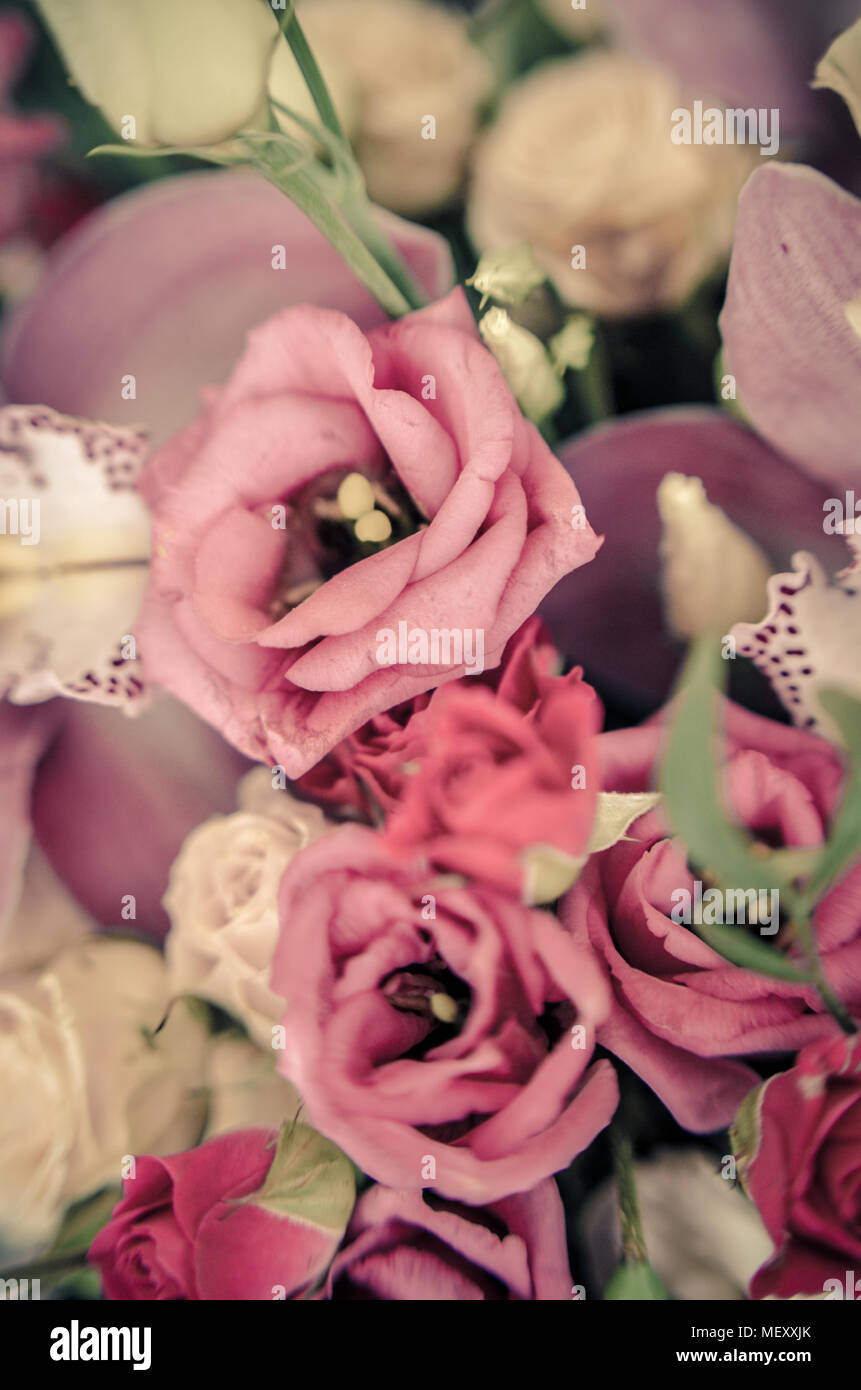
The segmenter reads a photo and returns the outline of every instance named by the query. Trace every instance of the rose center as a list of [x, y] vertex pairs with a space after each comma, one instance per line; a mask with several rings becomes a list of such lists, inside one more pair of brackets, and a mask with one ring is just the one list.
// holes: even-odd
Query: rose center
[[361, 472], [345, 466], [328, 470], [291, 495], [286, 502], [269, 505], [266, 510], [274, 528], [286, 531], [284, 562], [269, 603], [269, 612], [276, 622], [335, 575], [371, 555], [414, 533], [427, 523], [391, 466]]

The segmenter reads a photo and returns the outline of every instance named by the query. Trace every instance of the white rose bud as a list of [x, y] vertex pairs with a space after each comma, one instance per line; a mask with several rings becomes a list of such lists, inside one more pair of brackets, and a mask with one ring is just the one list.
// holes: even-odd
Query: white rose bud
[[334, 828], [317, 807], [297, 800], [285, 791], [273, 789], [269, 768], [258, 768], [245, 777], [241, 786], [238, 813], [210, 818], [189, 834], [172, 868], [164, 903], [172, 924], [166, 942], [166, 954], [173, 995], [190, 994], [211, 1000], [240, 1021], [260, 1047], [271, 1048], [273, 1023], [279, 1023], [285, 1003], [269, 986], [270, 967], [278, 936], [278, 890], [282, 876], [297, 852]]
[[484, 342], [496, 358], [516, 399], [526, 417], [535, 422], [541, 422], [558, 409], [564, 399], [564, 388], [543, 344], [534, 334], [514, 321], [504, 309], [494, 306], [479, 320], [479, 331]]
[[226, 139], [245, 126], [265, 126], [266, 96], [270, 63], [279, 34], [273, 13], [261, 0], [37, 0], [39, 11], [52, 32], [74, 82], [122, 136], [141, 145], [211, 145]]
[[601, 51], [544, 63], [507, 91], [494, 124], [476, 147], [466, 220], [472, 239], [482, 255], [528, 242], [565, 303], [603, 315], [622, 316], [676, 306], [730, 251], [738, 192], [759, 157], [758, 151], [733, 145], [682, 145], [672, 142], [672, 112], [684, 104], [672, 79], [650, 65], [620, 53]]
[[[296, 7], [299, 18], [361, 165], [372, 200], [406, 215], [424, 214], [448, 202], [458, 191], [481, 109], [493, 89], [492, 71], [482, 53], [468, 39], [464, 19], [424, 0], [311, 0]], [[270, 85], [271, 96], [307, 117], [312, 117], [294, 58], [284, 43], [276, 49]], [[296, 124], [279, 116], [288, 133], [302, 139]]]
[[473, 276], [465, 282], [483, 295], [480, 306], [482, 310], [489, 297], [505, 304], [518, 305], [523, 303], [536, 288], [545, 282], [546, 277], [542, 269], [537, 266], [529, 246], [525, 244], [511, 250], [482, 257]]
[[60, 953], [46, 970], [11, 973], [0, 978], [0, 1073], [3, 1077], [3, 1104], [0, 1108], [0, 1244], [23, 1249], [51, 1239], [66, 1206], [103, 1186], [121, 1184], [123, 1158], [139, 1154], [176, 1152], [197, 1143], [205, 1119], [204, 1066], [208, 1035], [204, 1024], [183, 1006], [172, 1010], [165, 1026], [159, 1029], [169, 1005], [166, 972], [160, 953], [148, 946], [114, 937], [87, 936]]

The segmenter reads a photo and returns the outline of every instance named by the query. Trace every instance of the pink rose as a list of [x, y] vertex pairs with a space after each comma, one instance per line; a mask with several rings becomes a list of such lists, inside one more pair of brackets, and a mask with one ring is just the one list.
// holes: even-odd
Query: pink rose
[[[690, 927], [677, 920], [681, 889], [695, 895], [695, 882], [679, 844], [670, 838], [664, 817], [658, 809], [635, 821], [628, 838], [592, 859], [561, 906], [560, 917], [580, 947], [590, 945], [604, 962], [613, 992], [612, 1010], [597, 1032], [600, 1043], [627, 1063], [653, 1088], [683, 1126], [698, 1132], [713, 1131], [728, 1123], [745, 1093], [758, 1082], [755, 1072], [729, 1057], [791, 1051], [837, 1028], [814, 989], [737, 968], [713, 951]], [[738, 821], [769, 845], [814, 846], [821, 844], [839, 792], [843, 770], [834, 749], [823, 739], [760, 717], [725, 702], [726, 786]], [[861, 864], [822, 900], [815, 917], [815, 929], [826, 975], [835, 991], [850, 1007], [861, 1012]], [[606, 790], [642, 791], [651, 787], [662, 741], [662, 716], [643, 727], [606, 734], [599, 738]], [[762, 939], [778, 949], [794, 950], [782, 927]]]
[[[167, 1158], [138, 1157], [135, 1176], [124, 1181], [124, 1196], [90, 1248], [89, 1260], [100, 1269], [105, 1297], [117, 1300], [266, 1300], [302, 1294], [323, 1275], [338, 1245], [350, 1207], [331, 1227], [319, 1219], [320, 1205], [304, 1211], [300, 1200], [303, 1184], [308, 1192], [308, 1151], [314, 1146], [314, 1173], [324, 1182], [345, 1159], [305, 1126], [296, 1125], [290, 1136], [294, 1146], [281, 1174], [279, 1198], [268, 1203], [265, 1186], [276, 1161], [277, 1132], [264, 1129], [239, 1130], [217, 1137], [199, 1147]], [[292, 1164], [300, 1179], [291, 1188], [289, 1174]]]
[[[424, 713], [438, 695], [425, 693], [373, 718], [343, 740], [298, 781], [303, 792], [318, 801], [372, 820], [378, 808], [389, 815], [401, 798], [413, 772], [428, 750], [428, 720]], [[552, 676], [561, 660], [542, 621], [534, 616], [527, 620], [508, 641], [499, 667], [482, 675], [453, 682], [445, 688], [456, 689], [475, 683], [492, 688], [527, 714], [539, 698], [539, 680]]]
[[459, 684], [437, 692], [423, 720], [427, 752], [385, 828], [388, 841], [401, 853], [421, 853], [436, 869], [466, 874], [535, 902], [534, 878], [527, 855], [532, 847], [550, 848], [573, 858], [585, 849], [594, 817], [599, 777], [596, 738], [603, 717], [599, 700], [578, 667], [565, 678], [546, 678], [544, 692], [526, 718], [515, 705], [488, 690]]
[[773, 1256], [754, 1274], [749, 1291], [754, 1298], [820, 1294], [855, 1299], [861, 1297], [861, 1036], [821, 1040], [803, 1049], [792, 1069], [772, 1077], [751, 1099], [756, 1129], [751, 1152], [742, 1154], [745, 1187], [756, 1204], [776, 1248]]
[[278, 1065], [303, 1094], [310, 1123], [342, 1147], [371, 1177], [392, 1187], [415, 1189], [426, 1186], [447, 1197], [480, 1205], [528, 1188], [569, 1164], [609, 1121], [617, 1103], [616, 1075], [606, 1060], [590, 1067], [595, 1031], [608, 1006], [607, 988], [591, 955], [576, 946], [551, 915], [482, 886], [466, 887], [394, 858], [383, 837], [362, 826], [348, 826], [300, 852], [283, 878], [279, 901], [281, 930], [270, 985], [286, 999], [285, 1046]]
[[326, 1294], [333, 1300], [422, 1301], [508, 1300], [521, 1301], [565, 1301], [573, 1296], [566, 1246], [564, 1210], [554, 1181], [547, 1179], [532, 1190], [505, 1198], [483, 1208], [460, 1208], [457, 1204], [435, 1200], [425, 1191], [395, 1191], [375, 1184], [358, 1201], [345, 1241], [330, 1270]]
[[[153, 456], [142, 485], [155, 516], [153, 576], [138, 631], [149, 672], [253, 757], [279, 763], [292, 778], [301, 776], [340, 740], [370, 718], [449, 679], [498, 664], [506, 641], [560, 577], [593, 557], [600, 542], [588, 525], [571, 526], [578, 492], [533, 426], [524, 421], [492, 355], [481, 344], [461, 290], [428, 309], [365, 335], [341, 313], [310, 307], [287, 309], [256, 330], [226, 386], [209, 393], [206, 410]], [[340, 483], [358, 471], [375, 490], [377, 523], [388, 515], [393, 541], [360, 541], [337, 499]], [[448, 639], [455, 623], [461, 649]]]

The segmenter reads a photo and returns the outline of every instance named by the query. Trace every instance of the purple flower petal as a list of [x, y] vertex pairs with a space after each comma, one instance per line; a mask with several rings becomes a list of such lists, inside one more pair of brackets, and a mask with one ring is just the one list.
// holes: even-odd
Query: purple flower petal
[[720, 321], [724, 339], [726, 370], [736, 376], [739, 399], [759, 433], [813, 476], [848, 486], [861, 485], [861, 340], [847, 319], [845, 306], [861, 292], [861, 202], [809, 167], [787, 165], [758, 170], [741, 194], [726, 302]]
[[604, 0], [604, 7], [623, 46], [669, 68], [696, 97], [717, 99], [729, 106], [779, 108], [783, 133], [800, 134], [824, 125], [833, 109], [829, 101], [809, 89], [816, 64], [837, 34], [857, 18], [857, 0], [706, 0]]
[[[144, 424], [158, 443], [195, 412], [199, 387], [223, 379], [241, 352], [247, 331], [282, 308], [299, 303], [335, 308], [351, 316], [364, 331], [385, 322], [386, 314], [310, 221], [279, 191], [246, 171], [204, 172], [177, 176], [125, 195], [97, 211], [58, 244], [43, 283], [12, 320], [5, 345], [3, 375], [7, 395], [11, 400], [47, 404], [63, 412], [115, 424]], [[380, 220], [432, 299], [443, 295], [454, 281], [447, 243], [434, 233], [381, 211]], [[135, 399], [123, 399], [123, 377], [135, 377]], [[272, 268], [280, 246], [285, 248], [285, 269]]]
[[761, 546], [776, 568], [783, 568], [797, 549], [813, 551], [833, 570], [842, 564], [845, 551], [839, 539], [823, 535], [824, 488], [801, 473], [740, 424], [716, 408], [674, 408], [637, 415], [599, 427], [563, 446], [558, 456], [575, 479], [594, 530], [605, 535], [605, 542], [591, 563], [556, 585], [539, 609], [566, 657], [586, 666], [586, 675], [610, 695], [617, 689], [624, 698], [647, 707], [657, 705], [668, 693], [683, 652], [666, 631], [659, 588], [659, 517], [655, 492], [662, 477], [671, 470], [702, 478], [709, 498]]

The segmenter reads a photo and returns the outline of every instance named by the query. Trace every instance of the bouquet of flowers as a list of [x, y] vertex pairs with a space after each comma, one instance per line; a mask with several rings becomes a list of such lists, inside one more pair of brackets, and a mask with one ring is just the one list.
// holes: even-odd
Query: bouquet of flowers
[[861, 20], [853, 3], [795, 0], [486, 0], [35, 0], [0, 12], [0, 295], [0, 694], [0, 1292], [93, 1300], [781, 1300], [861, 1297], [861, 469], [861, 96]]

